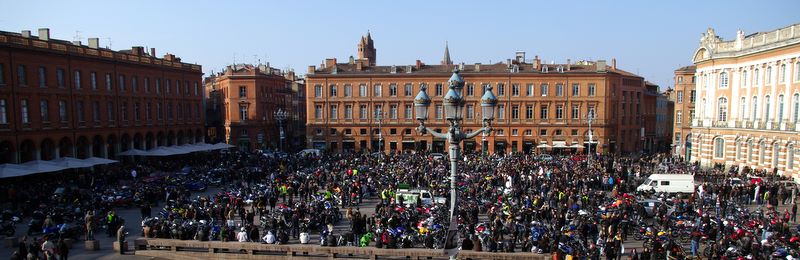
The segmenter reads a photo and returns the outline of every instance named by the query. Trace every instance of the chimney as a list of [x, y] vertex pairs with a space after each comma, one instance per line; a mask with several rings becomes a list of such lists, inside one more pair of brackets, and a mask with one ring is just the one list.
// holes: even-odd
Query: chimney
[[336, 58], [329, 58], [325, 60], [325, 65], [326, 67], [330, 67], [334, 66], [337, 62], [336, 63]]
[[541, 61], [538, 56], [537, 54], [534, 59], [535, 69], [535, 70], [539, 70], [541, 67]]
[[481, 63], [475, 63], [474, 68], [475, 66], [475, 72], [480, 72]]
[[308, 66], [307, 74], [313, 74], [315, 72], [316, 68], [316, 66], [312, 65], [310, 66]]
[[421, 68], [423, 64], [420, 60], [416, 60], [416, 68], [417, 70], [421, 69]]
[[38, 37], [41, 40], [45, 41], [49, 41], [50, 35], [50, 33], [49, 28], [42, 28], [38, 29], [39, 34]]
[[150, 53], [151, 56], [156, 57], [156, 50], [155, 48], [151, 48]]
[[99, 38], [89, 38], [88, 41], [89, 47], [93, 49], [98, 49], [99, 47]]
[[360, 61], [356, 63], [356, 69], [357, 71], [361, 71], [363, 70], [363, 66], [364, 62], [363, 60], [358, 60]]
[[617, 66], [616, 68], [616, 59], [614, 58], [612, 58], [612, 69], [616, 70]]
[[351, 54], [351, 56], [349, 56], [349, 64], [352, 64], [350, 65], [354, 64], [354, 58]]
[[[175, 55], [167, 53], [167, 54], [164, 55], [163, 59], [167, 61], [173, 61], [175, 59]], [[235, 67], [235, 64], [234, 65]]]
[[462, 70], [463, 72], [465, 65], [462, 61], [460, 64], [459, 62], [458, 68], [461, 72]]
[[332, 66], [331, 74], [338, 74], [338, 67], [336, 63], [334, 62]]
[[82, 42], [80, 41], [72, 41], [73, 45], [81, 46], [82, 44]]
[[569, 59], [567, 59], [567, 65], [566, 70], [569, 71], [571, 70], [571, 60]]
[[517, 51], [516, 54], [516, 62], [519, 64], [521, 64], [525, 62], [525, 52], [523, 51]]
[[141, 46], [133, 46], [131, 49], [131, 53], [135, 55], [139, 56], [143, 55], [144, 51], [144, 48]]
[[599, 72], [605, 72], [606, 70], [606, 61], [604, 60], [598, 60], [596, 63], [596, 71]]
[[22, 30], [21, 32], [21, 36], [25, 38], [30, 38], [31, 36], [31, 31], [29, 30]]

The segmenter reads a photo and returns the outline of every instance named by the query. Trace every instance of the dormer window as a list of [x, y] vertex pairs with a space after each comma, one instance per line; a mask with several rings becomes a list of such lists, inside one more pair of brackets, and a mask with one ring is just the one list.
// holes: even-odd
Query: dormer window
[[547, 65], [543, 65], [541, 71], [543, 73], [548, 73], [548, 71], [549, 69]]

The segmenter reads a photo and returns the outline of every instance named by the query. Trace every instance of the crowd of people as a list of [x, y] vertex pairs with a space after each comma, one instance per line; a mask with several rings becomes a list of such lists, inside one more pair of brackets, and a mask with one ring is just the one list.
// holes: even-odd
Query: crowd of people
[[[0, 199], [21, 216], [28, 217], [39, 211], [49, 215], [51, 220], [43, 229], [61, 223], [81, 222], [83, 239], [91, 239], [96, 230], [105, 229], [111, 237], [124, 223], [130, 227], [141, 224], [141, 233], [145, 237], [208, 241], [229, 241], [290, 244], [294, 243], [387, 248], [424, 248], [441, 249], [451, 222], [449, 211], [449, 164], [446, 158], [438, 158], [422, 153], [292, 155], [230, 152], [193, 155], [174, 160], [129, 162], [31, 187], [24, 180], [0, 185]], [[795, 254], [800, 242], [794, 223], [796, 216], [795, 183], [773, 172], [721, 167], [703, 169], [663, 154], [618, 156], [612, 155], [593, 155], [590, 164], [585, 156], [557, 156], [553, 159], [515, 153], [507, 155], [468, 154], [459, 164], [456, 222], [462, 250], [549, 253], [560, 259], [569, 256], [581, 259], [618, 259], [624, 254], [633, 259], [662, 259], [668, 255], [676, 258], [698, 256], [713, 259], [747, 257], [758, 259]], [[637, 192], [636, 187], [652, 173], [692, 174], [698, 186], [695, 193], [678, 195]], [[141, 208], [141, 218], [128, 223], [114, 214], [115, 208], [132, 205]], [[45, 242], [59, 246], [64, 234], [54, 232], [44, 241], [33, 238], [43, 251]], [[428, 192], [433, 198], [406, 197], [408, 186]], [[217, 187], [206, 193], [195, 189], [197, 181]], [[38, 192], [43, 187], [49, 191], [65, 186], [64, 191], [54, 194]], [[633, 240], [641, 241], [641, 245], [627, 250], [623, 246]], [[21, 246], [17, 254], [37, 252]]]

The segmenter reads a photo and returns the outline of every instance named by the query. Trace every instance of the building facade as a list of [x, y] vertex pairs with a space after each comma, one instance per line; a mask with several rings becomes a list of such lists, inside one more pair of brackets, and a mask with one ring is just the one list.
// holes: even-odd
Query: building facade
[[692, 121], [695, 116], [695, 106], [697, 94], [695, 87], [695, 79], [696, 66], [693, 65], [680, 68], [674, 71], [674, 77], [675, 87], [674, 94], [672, 99], [674, 103], [673, 146], [673, 154], [688, 161], [692, 161], [691, 154], [692, 147], [691, 138], [691, 133]]
[[[427, 65], [418, 60], [414, 65], [374, 66], [376, 54], [371, 36], [367, 34], [359, 44], [359, 57], [344, 63], [329, 58], [319, 66], [310, 66], [306, 75], [307, 86], [307, 147], [337, 151], [374, 151], [380, 149], [386, 151], [429, 150], [445, 152], [445, 141], [416, 132], [418, 123], [414, 118], [413, 99], [421, 87], [425, 87], [433, 102], [427, 126], [442, 132], [447, 128], [442, 109], [442, 98], [447, 90], [446, 82], [456, 68], [467, 82], [463, 91], [467, 103], [463, 125], [467, 132], [481, 128], [480, 100], [485, 88], [491, 86], [499, 101], [492, 135], [464, 142], [463, 147], [466, 152], [485, 151], [493, 153], [520, 151], [570, 152], [583, 151], [589, 144], [587, 115], [591, 110], [596, 115], [592, 125], [593, 135], [592, 150], [602, 152], [633, 152], [643, 148], [640, 136], [644, 102], [645, 82], [642, 77], [617, 69], [615, 60], [608, 66], [605, 61], [585, 61], [562, 64], [543, 64], [539, 57], [526, 61], [524, 52], [517, 52], [515, 58], [497, 64], [452, 64], [448, 47], [440, 65]], [[370, 57], [362, 57], [362, 53], [369, 53]]]
[[0, 163], [20, 163], [33, 160], [50, 160], [68, 156], [80, 158], [94, 157], [115, 158], [118, 153], [134, 148], [144, 150], [160, 146], [166, 146], [203, 141], [203, 114], [201, 110], [203, 95], [201, 87], [202, 71], [200, 66], [181, 62], [180, 58], [170, 54], [157, 59], [154, 48], [148, 53], [141, 47], [118, 51], [100, 47], [98, 38], [90, 38], [88, 46], [73, 42], [51, 39], [49, 29], [40, 29], [37, 37], [26, 31], [16, 33], [0, 31]]
[[701, 38], [700, 45], [693, 58], [696, 68], [698, 102], [697, 115], [692, 121], [691, 142], [691, 158], [698, 161], [703, 165], [723, 164], [769, 171], [796, 177], [800, 170], [797, 160], [800, 146], [800, 127], [798, 119], [800, 112], [800, 23], [768, 32], [761, 32], [745, 36], [744, 32], [738, 31], [734, 40], [724, 41], [710, 28]]
[[[283, 72], [278, 69], [265, 65], [234, 64], [226, 67], [225, 71], [209, 77], [205, 79], [206, 94], [210, 97], [207, 103], [207, 111], [215, 121], [209, 121], [208, 134], [210, 138], [223, 141], [235, 145], [240, 149], [248, 151], [256, 149], [276, 149], [285, 148], [289, 150], [303, 147], [305, 129], [302, 124], [296, 124], [299, 119], [305, 117], [305, 92], [303, 80], [295, 75], [293, 71]], [[280, 124], [276, 119], [274, 113], [280, 109], [287, 112], [287, 119], [283, 122], [284, 134], [284, 140], [280, 138]]]

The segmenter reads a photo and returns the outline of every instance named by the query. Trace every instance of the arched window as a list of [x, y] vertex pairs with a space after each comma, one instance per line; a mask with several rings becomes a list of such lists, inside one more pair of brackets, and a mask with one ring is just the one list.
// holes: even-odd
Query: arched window
[[784, 81], [785, 83], [786, 71], [786, 65], [784, 64], [782, 64], [780, 68], [779, 75], [779, 82], [783, 83]]
[[772, 167], [774, 168], [778, 167], [779, 161], [778, 163], [779, 151], [779, 147], [777, 143], [774, 143], [772, 148]]
[[679, 76], [677, 80], [677, 81], [679, 84], [683, 82], [683, 77], [681, 76]]
[[778, 122], [782, 122], [783, 121], [784, 103], [784, 95], [780, 94], [778, 98], [778, 103], [777, 120]]
[[753, 154], [754, 148], [753, 141], [751, 140], [749, 140], [747, 144], [748, 151], [747, 160], [751, 162], [752, 162], [754, 158], [753, 159]]
[[738, 116], [740, 119], [744, 119], [746, 116], [746, 99], [745, 97], [741, 97], [740, 104], [740, 111]]
[[761, 141], [759, 144], [759, 164], [763, 164], [762, 165], [765, 163], [766, 153], [766, 145], [765, 141]]
[[791, 145], [787, 146], [787, 153], [786, 168], [787, 170], [795, 168], [794, 167], [794, 146], [793, 144], [789, 144]]
[[794, 109], [793, 116], [793, 123], [798, 123], [798, 119], [800, 118], [800, 94], [794, 94], [793, 97], [793, 111]]
[[770, 65], [769, 68], [768, 66], [765, 73], [765, 77], [766, 84], [771, 84], [772, 69]]
[[753, 78], [754, 80], [754, 84], [752, 85], [759, 86], [761, 82], [760, 81], [760, 70], [755, 68]]
[[747, 83], [748, 76], [747, 78], [748, 72], [746, 70], [742, 72], [742, 84], [743, 86], [747, 86], [748, 84], [747, 85], [748, 81]]
[[728, 86], [728, 75], [726, 72], [722, 72], [721, 74], [720, 72], [720, 88], [727, 88]]
[[797, 61], [795, 64], [795, 72], [794, 81], [800, 81], [800, 61]]
[[720, 158], [720, 159], [724, 158], [725, 154], [725, 142], [723, 138], [717, 138], [715, 139], [714, 140], [714, 158]]
[[752, 99], [752, 118], [753, 120], [757, 120], [758, 111], [757, 106], [757, 98], [755, 95]]
[[770, 114], [771, 104], [770, 97], [768, 94], [765, 98], [764, 107], [765, 105], [764, 117], [765, 121], [770, 121]]
[[728, 107], [728, 102], [727, 98], [723, 97], [718, 98], [718, 121], [727, 121]]
[[735, 153], [735, 159], [737, 160], [741, 160], [742, 158], [742, 152], [741, 141], [736, 140]]

